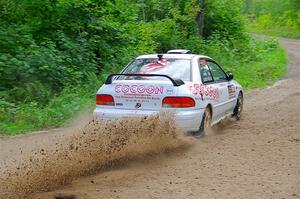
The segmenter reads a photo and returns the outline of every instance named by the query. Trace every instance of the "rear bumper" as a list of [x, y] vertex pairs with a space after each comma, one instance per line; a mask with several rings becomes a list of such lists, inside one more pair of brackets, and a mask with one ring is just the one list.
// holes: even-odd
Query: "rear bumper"
[[[141, 110], [136, 110], [118, 109], [114, 109], [100, 108], [98, 107], [94, 110], [93, 115], [95, 119], [108, 119], [106, 120], [118, 119], [124, 117], [132, 117], [147, 116], [157, 114], [159, 113], [159, 111]], [[184, 110], [176, 111], [175, 114], [175, 121], [178, 127], [182, 128], [183, 130], [188, 132], [191, 131], [196, 131], [199, 129], [204, 111], [204, 109], [200, 109], [196, 110]]]

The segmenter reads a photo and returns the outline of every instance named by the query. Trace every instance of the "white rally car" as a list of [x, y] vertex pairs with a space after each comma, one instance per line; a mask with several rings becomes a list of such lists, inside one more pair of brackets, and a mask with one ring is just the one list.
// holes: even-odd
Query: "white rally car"
[[156, 114], [163, 110], [175, 110], [175, 120], [178, 126], [188, 132], [194, 132], [195, 135], [200, 135], [213, 125], [228, 116], [240, 119], [243, 106], [243, 90], [240, 84], [235, 81], [231, 73], [226, 73], [212, 58], [201, 55], [191, 54], [189, 50], [172, 50], [165, 54], [152, 54], [139, 56], [125, 67], [120, 74], [113, 74], [109, 75], [104, 85], [98, 91], [96, 97], [96, 107], [93, 114], [96, 119], [114, 119], [123, 117], [138, 116], [142, 116]]

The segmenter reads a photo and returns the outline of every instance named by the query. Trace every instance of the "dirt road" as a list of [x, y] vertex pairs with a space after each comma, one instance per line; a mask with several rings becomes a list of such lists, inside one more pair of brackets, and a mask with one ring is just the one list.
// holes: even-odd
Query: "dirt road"
[[[270, 87], [262, 90], [255, 90], [246, 94], [243, 119], [237, 122], [229, 122], [222, 128], [217, 129], [215, 133], [198, 140], [190, 138], [184, 140], [173, 133], [172, 124], [166, 125], [166, 121], [159, 122], [156, 117], [142, 130], [147, 131], [157, 125], [161, 126], [152, 132], [167, 131], [165, 139], [153, 140], [156, 144], [147, 143], [139, 146], [134, 138], [131, 143], [135, 143], [135, 149], [119, 148], [125, 155], [120, 157], [139, 155], [150, 151], [169, 150], [161, 154], [147, 155], [127, 161], [122, 161], [104, 169], [93, 170], [93, 174], [75, 179], [66, 178], [72, 182], [64, 186], [53, 187], [52, 191], [37, 193], [31, 193], [27, 198], [54, 198], [56, 194], [74, 195], [79, 198], [205, 198], [300, 198], [300, 41], [294, 40], [282, 39], [281, 44], [287, 51], [290, 62], [290, 68], [287, 76]], [[58, 130], [51, 133], [47, 133], [0, 139], [1, 153], [0, 169], [6, 174], [17, 165], [22, 165], [22, 161], [30, 159], [32, 150], [38, 152], [41, 157], [43, 153], [54, 154], [51, 146], [56, 144], [58, 140], [63, 140], [67, 133]], [[58, 158], [64, 155], [77, 159], [87, 158], [88, 154], [83, 154], [77, 158], [71, 151], [77, 146], [69, 146], [65, 149], [62, 142], [63, 153], [58, 153], [55, 159], [40, 158], [33, 160], [33, 164], [42, 163], [44, 169], [39, 170], [38, 176], [46, 176], [43, 181], [60, 184], [60, 180], [51, 182], [52, 175], [53, 171], [48, 169], [53, 167], [58, 170], [69, 163]], [[23, 168], [17, 169], [12, 175], [16, 184], [15, 188], [22, 186], [26, 187], [22, 181], [25, 172], [33, 172], [27, 169], [17, 172]], [[115, 152], [108, 152], [107, 147], [99, 157], [89, 149], [93, 159], [102, 158], [106, 153], [110, 154], [104, 161], [110, 161]], [[80, 175], [75, 164], [70, 164], [66, 168], [73, 169], [76, 176]], [[173, 145], [166, 144], [166, 140], [177, 143]], [[36, 176], [32, 182], [41, 183]], [[33, 190], [36, 186], [32, 186], [28, 189]], [[85, 168], [95, 167], [91, 164]], [[65, 178], [66, 174], [58, 177]], [[132, 122], [127, 126], [134, 126]], [[0, 181], [4, 179], [2, 174]], [[2, 192], [8, 191], [3, 188]], [[85, 140], [90, 142], [94, 140]], [[86, 167], [80, 167], [81, 170]], [[96, 140], [101, 138], [95, 137]]]

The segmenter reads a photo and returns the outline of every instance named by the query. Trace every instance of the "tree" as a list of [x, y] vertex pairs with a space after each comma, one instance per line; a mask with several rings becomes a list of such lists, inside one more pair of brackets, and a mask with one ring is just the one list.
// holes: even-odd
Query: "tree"
[[198, 28], [198, 34], [199, 36], [203, 36], [204, 26], [205, 8], [206, 10], [206, 0], [197, 0], [197, 5], [199, 5], [199, 9], [196, 14], [196, 20]]

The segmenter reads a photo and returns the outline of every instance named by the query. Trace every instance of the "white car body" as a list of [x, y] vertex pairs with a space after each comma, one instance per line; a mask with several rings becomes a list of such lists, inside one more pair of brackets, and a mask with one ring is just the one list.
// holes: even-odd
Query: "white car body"
[[[113, 97], [113, 102], [107, 105], [96, 105], [93, 115], [97, 119], [115, 119], [125, 117], [147, 116], [153, 114], [157, 114], [163, 110], [175, 110], [175, 120], [178, 126], [188, 132], [193, 131], [198, 131], [202, 120], [205, 108], [210, 107], [212, 115], [211, 125], [215, 124], [226, 117], [232, 115], [237, 102], [237, 98], [242, 89], [241, 85], [231, 78], [221, 69], [226, 76], [226, 79], [216, 81], [204, 82], [201, 75], [200, 70], [207, 70], [208, 64], [217, 64], [212, 58], [203, 55], [187, 54], [161, 54], [162, 58], [167, 60], [180, 59], [189, 60], [190, 66], [190, 78], [179, 82], [177, 86], [168, 78], [151, 79], [151, 76], [147, 80], [141, 79], [124, 79], [112, 78], [98, 90], [97, 95], [109, 95]], [[193, 99], [195, 103], [195, 106], [182, 108], [170, 107], [163, 105], [164, 98], [172, 96], [179, 97], [187, 97]], [[150, 59], [153, 60], [158, 59], [159, 54], [153, 54], [149, 55], [143, 55], [136, 58], [136, 60]], [[128, 66], [126, 66], [121, 73], [125, 71]], [[159, 74], [159, 70], [154, 73]], [[209, 74], [212, 76], [212, 72]]]

